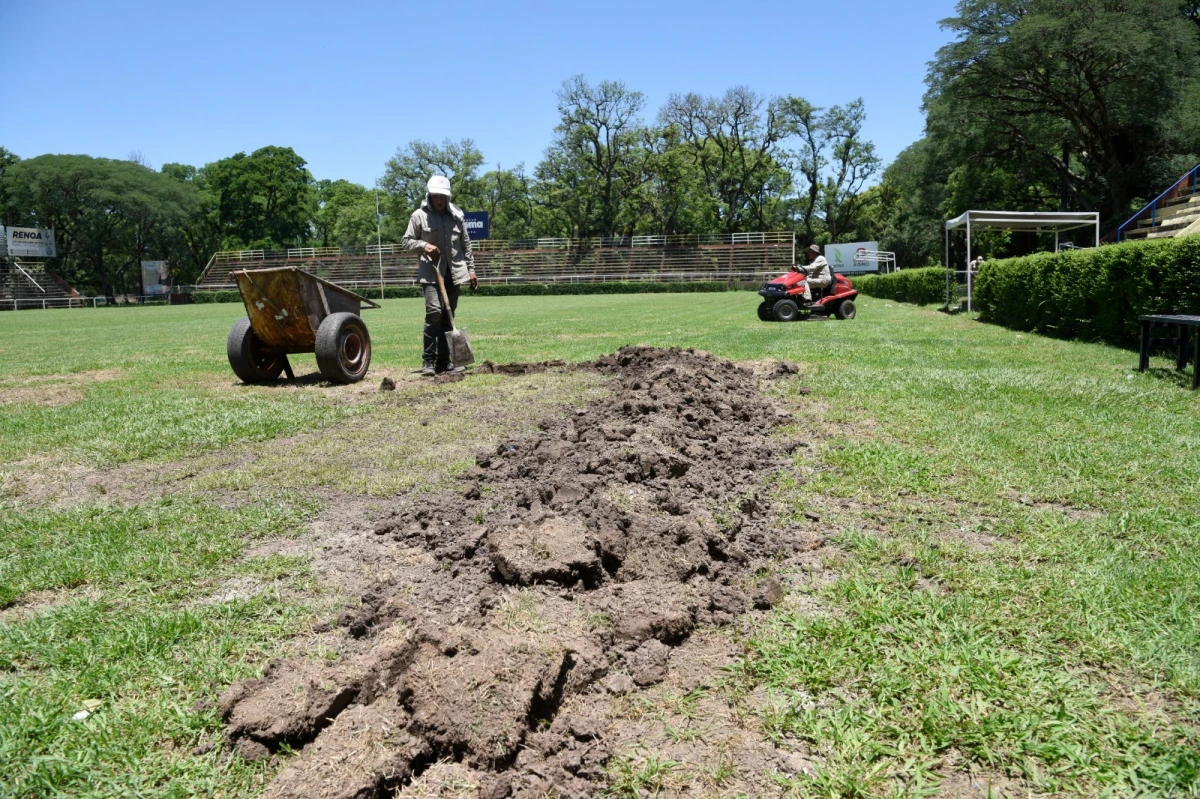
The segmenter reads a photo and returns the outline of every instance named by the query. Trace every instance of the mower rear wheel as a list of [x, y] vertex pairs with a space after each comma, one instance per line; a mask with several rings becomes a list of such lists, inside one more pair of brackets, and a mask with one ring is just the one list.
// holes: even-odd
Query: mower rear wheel
[[800, 316], [800, 312], [799, 307], [796, 302], [790, 299], [784, 299], [777, 302], [773, 308], [773, 314], [775, 319], [781, 322], [789, 322], [798, 320]]
[[853, 300], [848, 299], [841, 302], [837, 307], [835, 311], [837, 318], [844, 320], [849, 320], [855, 318], [856, 312], [856, 307]]
[[346, 312], [330, 314], [321, 323], [316, 335], [315, 352], [319, 370], [326, 379], [339, 384], [349, 384], [362, 380], [366, 374], [371, 360], [371, 342], [365, 323], [357, 314]]
[[234, 324], [227, 338], [227, 356], [234, 373], [246, 384], [258, 384], [270, 382], [278, 378], [284, 368], [285, 354], [266, 351], [266, 345], [253, 330], [248, 317], [243, 317]]
[[757, 307], [757, 315], [760, 320], [766, 322], [773, 321], [774, 317], [772, 311], [772, 305], [769, 301], [764, 301]]

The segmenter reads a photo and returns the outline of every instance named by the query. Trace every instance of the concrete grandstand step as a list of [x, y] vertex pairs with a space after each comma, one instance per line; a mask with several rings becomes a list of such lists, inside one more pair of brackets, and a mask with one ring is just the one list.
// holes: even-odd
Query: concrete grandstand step
[[42, 264], [15, 260], [0, 260], [0, 310], [9, 310], [31, 308], [65, 307], [79, 304], [79, 294], [54, 273], [46, 270]]
[[1176, 237], [1181, 237], [1200, 234], [1200, 218], [1197, 218], [1190, 226], [1181, 231], [1176, 234]]

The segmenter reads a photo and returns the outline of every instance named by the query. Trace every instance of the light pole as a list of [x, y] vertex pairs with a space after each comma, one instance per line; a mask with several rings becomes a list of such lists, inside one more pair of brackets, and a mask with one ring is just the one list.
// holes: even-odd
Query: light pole
[[376, 186], [375, 193], [377, 224], [377, 252], [380, 274], [381, 301], [384, 299], [384, 277], [382, 259], [381, 232], [381, 217], [379, 200], [377, 187]]

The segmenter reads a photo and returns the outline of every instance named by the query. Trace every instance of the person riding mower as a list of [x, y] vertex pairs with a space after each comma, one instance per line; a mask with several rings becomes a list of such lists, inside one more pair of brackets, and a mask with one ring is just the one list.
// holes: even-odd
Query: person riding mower
[[756, 310], [761, 321], [795, 321], [808, 316], [827, 317], [831, 314], [845, 320], [854, 318], [856, 311], [854, 300], [859, 293], [844, 275], [834, 273], [815, 243], [806, 250], [808, 266], [793, 265], [788, 273], [767, 283], [758, 293], [764, 298]]

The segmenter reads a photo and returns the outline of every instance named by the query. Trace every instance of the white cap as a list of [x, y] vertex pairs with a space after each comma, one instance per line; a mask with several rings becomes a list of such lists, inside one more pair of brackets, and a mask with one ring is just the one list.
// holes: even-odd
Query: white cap
[[427, 193], [444, 195], [449, 198], [451, 195], [451, 187], [449, 179], [443, 176], [435, 175], [428, 180], [427, 187]]

